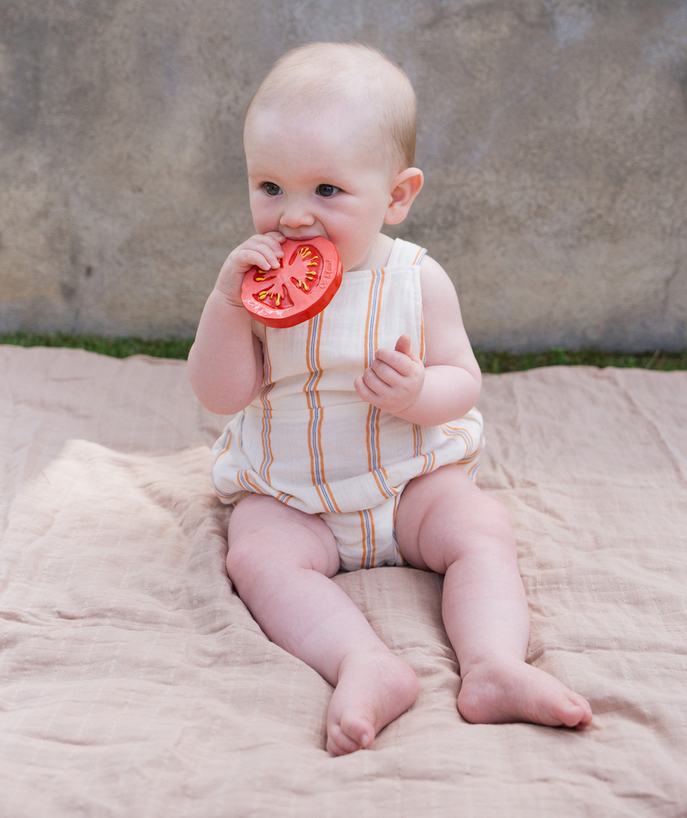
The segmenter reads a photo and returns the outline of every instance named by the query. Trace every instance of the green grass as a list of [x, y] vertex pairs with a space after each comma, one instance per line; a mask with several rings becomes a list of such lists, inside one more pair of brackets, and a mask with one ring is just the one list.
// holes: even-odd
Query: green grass
[[567, 350], [557, 347], [553, 347], [547, 351], [516, 354], [505, 352], [492, 352], [476, 351], [477, 358], [483, 372], [498, 374], [525, 370], [546, 366], [581, 366], [636, 368], [650, 369], [660, 371], [687, 370], [687, 349], [680, 352], [665, 352], [658, 350], [639, 353], [608, 352], [593, 349]]
[[124, 358], [134, 355], [148, 355], [154, 357], [177, 359], [186, 359], [194, 339], [146, 340], [134, 337], [108, 338], [92, 335], [74, 335], [63, 333], [40, 334], [25, 332], [0, 334], [0, 344], [8, 344], [29, 347], [37, 346], [81, 349], [118, 358]]
[[[477, 350], [476, 354], [483, 372], [498, 374], [525, 370], [545, 366], [565, 365], [570, 366], [581, 365], [601, 367], [621, 367], [642, 368], [662, 371], [687, 369], [687, 350], [667, 353], [660, 350], [638, 353], [607, 352], [592, 349], [570, 350], [554, 347], [544, 352], [515, 354], [507, 352]], [[163, 358], [186, 359], [193, 339], [146, 340], [138, 338], [105, 338], [93, 335], [72, 335], [63, 333], [39, 334], [24, 332], [0, 334], [0, 344], [12, 344], [26, 347], [37, 346], [78, 348], [119, 358], [140, 354]]]

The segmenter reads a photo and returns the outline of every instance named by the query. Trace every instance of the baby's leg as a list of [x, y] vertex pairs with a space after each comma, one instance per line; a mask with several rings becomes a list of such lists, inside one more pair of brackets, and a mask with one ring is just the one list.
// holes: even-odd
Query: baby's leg
[[369, 747], [378, 731], [410, 707], [418, 694], [418, 681], [412, 669], [391, 653], [375, 634], [363, 614], [341, 588], [329, 579], [339, 570], [339, 557], [333, 535], [321, 519], [295, 510], [270, 497], [251, 495], [240, 502], [230, 517], [227, 571], [239, 595], [265, 633], [272, 641], [309, 665], [335, 687], [328, 711], [327, 730], [327, 749], [334, 756]]
[[525, 662], [529, 633], [529, 617], [524, 590], [517, 564], [516, 546], [506, 511], [499, 503], [481, 492], [459, 466], [448, 466], [412, 481], [406, 488], [399, 504], [396, 525], [399, 546], [405, 558], [411, 565], [445, 574], [443, 597], [443, 616], [447, 633], [458, 657], [462, 681], [457, 708], [467, 721], [477, 723], [524, 721], [554, 726], [585, 727], [592, 721], [591, 709], [586, 700], [546, 673]]

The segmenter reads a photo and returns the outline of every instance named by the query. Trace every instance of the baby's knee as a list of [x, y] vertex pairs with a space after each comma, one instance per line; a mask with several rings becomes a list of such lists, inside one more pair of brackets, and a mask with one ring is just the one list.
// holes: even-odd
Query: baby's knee
[[261, 560], [260, 553], [260, 549], [253, 548], [251, 543], [244, 540], [238, 540], [229, 544], [226, 560], [226, 569], [229, 577], [236, 588], [243, 586], [246, 582], [250, 582], [252, 578], [259, 569], [259, 564]]
[[339, 558], [334, 539], [326, 525], [321, 520], [303, 515], [295, 520], [282, 520], [262, 526], [229, 529], [229, 547], [226, 560], [227, 572], [238, 592], [250, 586], [261, 586], [283, 581], [293, 571], [309, 569], [331, 576], [339, 570]]
[[482, 529], [485, 534], [489, 534], [498, 539], [504, 539], [508, 540], [512, 538], [512, 528], [509, 514], [505, 507], [498, 501], [489, 495], [481, 493], [478, 498], [475, 509], [476, 524]]
[[517, 547], [508, 512], [502, 504], [490, 496], [480, 492], [474, 496], [470, 508], [452, 521], [455, 525], [454, 532], [461, 532], [449, 539], [446, 557], [448, 563], [478, 554], [485, 558], [512, 559], [516, 557]]

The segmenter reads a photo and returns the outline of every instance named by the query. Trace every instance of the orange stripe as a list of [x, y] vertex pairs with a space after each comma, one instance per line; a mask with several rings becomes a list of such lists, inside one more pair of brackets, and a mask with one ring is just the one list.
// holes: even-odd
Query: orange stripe
[[366, 557], [366, 533], [364, 516], [362, 511], [358, 511], [361, 527], [361, 537], [362, 553], [360, 569], [365, 569]]
[[[425, 363], [425, 338], [424, 315], [421, 303], [420, 324], [421, 334], [419, 358]], [[417, 265], [425, 252], [425, 248], [419, 248], [418, 252], [414, 260], [413, 265]]]
[[[311, 462], [311, 477], [313, 485], [317, 485], [319, 476], [316, 471], [315, 458], [315, 452], [313, 448], [312, 436], [311, 431], [315, 422], [315, 407], [312, 402], [314, 398], [318, 409], [320, 408], [319, 397], [316, 388], [320, 378], [319, 373], [313, 384], [310, 391], [307, 385], [311, 383], [314, 372], [310, 362], [310, 348], [312, 341], [312, 334], [315, 321], [310, 321], [309, 324], [306, 349], [306, 363], [310, 376], [303, 388], [309, 407], [309, 422], [307, 434], [308, 446]], [[321, 439], [318, 433], [318, 451], [321, 457]], [[319, 345], [319, 336], [316, 343]]]
[[372, 420], [373, 408], [371, 404], [368, 409], [367, 426], [368, 433], [366, 436], [366, 440], [368, 459], [368, 470], [372, 472], [374, 469], [373, 463], [372, 442], [372, 436], [371, 432], [372, 428]]
[[214, 492], [218, 497], [228, 499], [239, 492], [233, 492], [229, 493], [223, 492], [219, 489], [215, 482], [214, 469], [220, 457], [226, 453], [229, 450], [233, 436], [231, 432], [229, 432], [225, 448], [219, 452], [213, 462], [211, 472], [211, 480]]
[[[368, 342], [372, 328], [373, 348], [375, 353], [379, 346], [378, 340], [382, 297], [385, 278], [385, 269], [381, 268], [378, 272], [379, 276], [372, 272], [372, 279], [368, 302], [365, 337], [365, 369], [369, 368]], [[376, 419], [374, 419], [374, 407], [370, 405], [367, 422], [368, 434], [367, 438], [368, 462], [368, 471], [374, 471], [380, 464], [379, 414], [378, 410]], [[374, 293], [377, 280], [379, 281], [377, 296], [376, 313], [372, 314], [374, 299]], [[380, 486], [383, 496], [387, 495]]]
[[440, 427], [442, 431], [445, 435], [450, 437], [455, 436], [466, 436], [469, 440], [469, 446], [471, 449], [474, 445], [474, 440], [468, 430], [459, 426], [451, 426], [448, 422]]
[[341, 510], [337, 503], [329, 485], [325, 484], [321, 486], [314, 484], [323, 508], [326, 512], [330, 512], [330, 508], [327, 499], [333, 507], [335, 512], [341, 513]]
[[249, 487], [250, 487], [252, 491], [258, 494], [265, 494], [261, 490], [248, 479], [248, 470], [241, 470], [239, 473], [240, 477], [239, 478], [239, 482], [242, 478]]
[[[370, 290], [369, 291], [367, 312], [365, 324], [364, 365], [364, 370], [370, 367], [370, 363], [368, 353], [368, 341], [372, 316], [372, 309], [374, 292], [376, 280], [374, 270], [372, 273]], [[366, 441], [368, 457], [368, 470], [373, 471], [373, 458], [371, 444], [371, 434], [366, 435]], [[368, 409], [367, 426], [368, 432], [371, 428], [373, 408], [371, 404]]]
[[422, 455], [422, 435], [420, 426], [418, 424], [414, 424], [415, 442], [415, 455], [418, 456]]
[[415, 456], [421, 456], [424, 460], [424, 465], [421, 474], [424, 474], [430, 471], [434, 468], [434, 453], [430, 453], [429, 455], [423, 453], [422, 450], [423, 442], [421, 428], [418, 424], [414, 424], [415, 444], [416, 447], [415, 452]]
[[368, 512], [369, 519], [370, 523], [371, 532], [372, 546], [370, 562], [370, 567], [374, 567], [375, 563], [376, 549], [376, 539], [374, 521], [372, 513]]
[[328, 484], [327, 486], [326, 486], [329, 498], [334, 507], [336, 512], [341, 513], [341, 510], [337, 503], [333, 494]]
[[389, 496], [388, 492], [385, 490], [383, 485], [376, 471], [372, 471], [372, 473], [378, 488], [379, 488], [380, 492], [383, 496], [388, 498]]
[[372, 312], [372, 308], [375, 283], [375, 276], [373, 270], [370, 289], [368, 299], [368, 305], [365, 326], [365, 346], [364, 369], [368, 368], [370, 364], [368, 353], [368, 345], [367, 343], [369, 335], [369, 330]]
[[375, 352], [378, 347], [378, 334], [383, 290], [385, 278], [385, 269], [383, 268], [379, 270], [381, 278], [380, 282], [378, 299], [377, 304], [377, 312], [375, 317], [374, 340], [374, 344]]
[[[320, 355], [323, 322], [321, 318], [319, 321], [312, 320], [309, 325], [307, 338], [306, 355], [306, 361], [310, 377], [303, 388], [309, 407], [309, 423], [307, 432], [308, 446], [311, 462], [311, 475], [312, 483], [317, 492], [324, 511], [329, 512], [333, 508], [337, 513], [341, 511], [326, 481], [322, 440], [322, 410], [319, 393], [317, 390], [322, 374]], [[315, 340], [314, 360], [315, 368], [311, 366], [310, 352], [313, 339], [313, 329], [316, 324], [318, 328]], [[315, 448], [313, 448], [313, 437], [312, 432], [315, 425], [315, 409], [320, 409], [320, 419], [315, 428]], [[316, 464], [316, 454], [319, 459], [319, 475]], [[309, 391], [307, 387], [312, 380], [312, 385]], [[317, 370], [317, 374], [313, 382], [313, 376]]]
[[[374, 567], [376, 547], [376, 540], [373, 516], [369, 509], [367, 512], [363, 511], [358, 511], [361, 523], [362, 551], [361, 568], [366, 568], [368, 562], [367, 555], [370, 554], [369, 567]], [[366, 517], [369, 521], [370, 535], [368, 539], [368, 532], [366, 522]]]
[[[380, 269], [381, 278], [377, 302], [377, 312], [375, 317], [374, 336], [374, 345], [375, 353], [379, 346], [378, 338], [381, 310], [381, 306], [384, 283], [385, 275], [385, 269]], [[373, 431], [377, 466], [381, 465], [380, 437], [379, 420], [379, 411], [377, 413]]]
[[314, 486], [317, 492], [320, 499], [321, 505], [322, 503], [322, 508], [328, 511], [328, 507], [326, 501], [325, 496], [320, 486], [315, 483]]
[[[324, 461], [324, 452], [322, 442], [322, 410], [319, 393], [317, 388], [322, 376], [322, 371], [320, 355], [323, 322], [320, 318], [319, 322], [312, 321], [308, 333], [308, 352], [307, 363], [311, 377], [317, 371], [317, 375], [313, 383], [310, 392], [303, 390], [315, 397], [316, 407], [310, 401], [310, 424], [308, 436], [308, 442], [311, 459], [311, 473], [314, 485], [318, 493], [324, 511], [330, 511], [332, 506], [335, 512], [341, 512], [340, 508], [337, 503], [326, 480]], [[316, 436], [316, 449], [320, 464], [320, 474], [317, 476], [316, 467], [315, 452], [313, 451], [311, 430], [315, 421], [315, 408], [320, 409], [320, 419], [315, 428]], [[312, 341], [312, 328], [316, 322], [318, 327], [314, 353], [315, 363], [315, 370], [312, 369], [310, 362], [310, 345]]]
[[318, 325], [318, 333], [316, 341], [315, 354], [315, 362], [318, 373], [319, 373], [313, 387], [313, 391], [317, 398], [317, 406], [320, 411], [320, 419], [317, 428], [317, 446], [321, 467], [321, 478], [324, 483], [326, 481], [324, 461], [324, 453], [322, 443], [322, 415], [320, 397], [319, 391], [317, 389], [322, 376], [322, 369], [320, 359], [320, 352], [323, 321], [321, 316]]
[[213, 462], [213, 468], [216, 464], [218, 459], [229, 450], [230, 446], [233, 436], [231, 432], [229, 432], [226, 445], [224, 449], [220, 452], [219, 452], [217, 456]]
[[426, 464], [423, 470], [423, 474], [433, 470], [435, 466], [435, 454], [433, 451], [429, 456], [425, 456], [426, 460]]
[[[264, 478], [268, 484], [271, 484], [270, 475], [271, 467], [273, 460], [271, 445], [271, 422], [268, 424], [268, 414], [271, 419], [271, 404], [267, 397], [271, 390], [271, 386], [264, 389], [262, 394], [263, 408], [263, 425], [261, 439], [261, 443], [263, 450], [263, 460], [261, 466], [260, 473], [265, 470]], [[267, 334], [266, 332], [263, 348], [263, 352], [266, 359], [266, 368], [269, 373], [271, 379], [271, 364], [267, 341]]]

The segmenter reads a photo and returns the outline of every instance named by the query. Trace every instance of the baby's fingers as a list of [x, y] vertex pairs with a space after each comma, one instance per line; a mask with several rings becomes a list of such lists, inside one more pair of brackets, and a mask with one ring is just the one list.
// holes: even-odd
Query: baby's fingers
[[284, 256], [284, 251], [281, 245], [287, 240], [282, 234], [275, 231], [272, 231], [265, 234], [261, 237], [266, 241], [270, 249], [272, 250], [277, 261], [277, 266], [280, 266], [280, 259]]
[[395, 346], [395, 350], [402, 353], [406, 355], [410, 355], [411, 351], [411, 340], [409, 334], [404, 334], [399, 337]]
[[238, 306], [240, 302], [240, 292], [242, 278], [253, 265], [263, 270], [277, 269], [280, 265], [280, 259], [283, 255], [283, 251], [279, 237], [284, 238], [280, 233], [270, 233], [265, 235], [258, 234], [251, 237], [232, 251], [224, 262], [217, 279], [216, 288], [229, 298], [230, 302]]
[[407, 334], [402, 334], [396, 342], [395, 350], [405, 355], [416, 363], [422, 363], [421, 359], [412, 348], [411, 343], [411, 337]]
[[250, 266], [254, 265], [266, 270], [279, 268], [281, 263], [280, 261], [284, 254], [281, 244], [285, 238], [279, 233], [272, 232], [264, 235], [257, 235], [248, 240], [242, 247], [245, 259], [250, 259]]
[[366, 402], [374, 405], [378, 399], [379, 396], [372, 390], [368, 386], [365, 381], [364, 376], [358, 376], [354, 382], [354, 387], [359, 397]]
[[412, 372], [416, 361], [407, 354], [396, 350], [384, 349], [378, 349], [375, 354], [375, 359], [372, 365], [381, 374], [382, 367], [389, 367], [402, 376], [409, 376]]
[[385, 386], [390, 387], [397, 387], [410, 373], [410, 369], [404, 372], [405, 366], [403, 361], [397, 362], [400, 364], [400, 368], [387, 363], [379, 357], [376, 357], [364, 375], [369, 386], [377, 392]]

